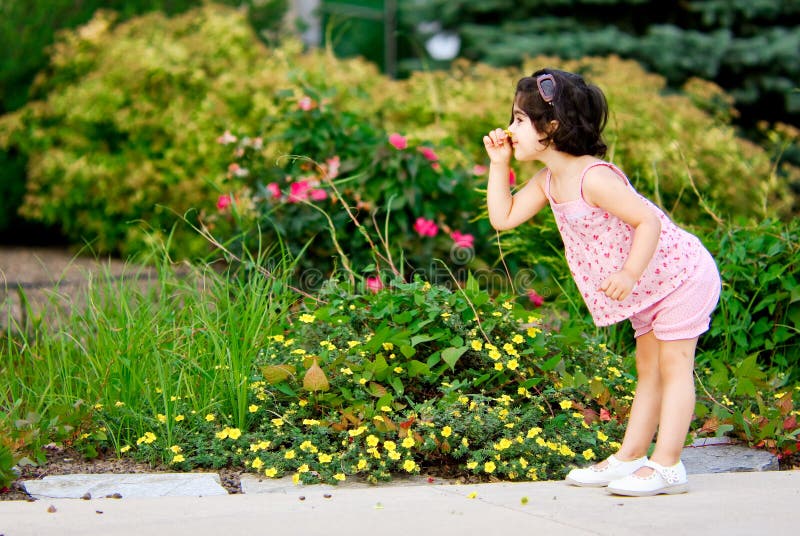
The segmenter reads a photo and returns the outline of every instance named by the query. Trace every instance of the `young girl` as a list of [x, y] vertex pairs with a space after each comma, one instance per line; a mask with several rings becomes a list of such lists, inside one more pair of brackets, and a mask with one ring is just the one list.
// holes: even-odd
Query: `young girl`
[[[591, 467], [571, 470], [566, 481], [577, 486], [606, 486], [611, 493], [637, 496], [687, 492], [686, 470], [679, 458], [695, 406], [693, 367], [697, 337], [709, 329], [710, 315], [718, 301], [721, 281], [714, 260], [696, 237], [676, 226], [659, 208], [636, 192], [620, 169], [602, 160], [607, 148], [600, 137], [609, 113], [602, 91], [575, 74], [546, 68], [518, 81], [509, 128], [490, 131], [483, 139], [490, 161], [487, 200], [490, 223], [499, 231], [513, 228], [528, 220], [549, 204], [561, 233], [570, 270], [596, 325], [603, 327], [629, 318], [635, 331], [638, 383], [623, 443], [617, 453]], [[512, 196], [508, 181], [511, 153], [519, 161], [540, 161], [546, 166]], [[656, 446], [649, 461], [646, 455], [658, 427]]]

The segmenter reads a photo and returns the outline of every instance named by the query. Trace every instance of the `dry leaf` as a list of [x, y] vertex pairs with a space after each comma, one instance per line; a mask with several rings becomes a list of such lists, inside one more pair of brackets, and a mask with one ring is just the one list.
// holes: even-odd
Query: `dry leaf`
[[326, 391], [330, 389], [330, 384], [323, 370], [319, 367], [316, 358], [313, 363], [304, 376], [303, 384], [303, 388], [308, 391]]

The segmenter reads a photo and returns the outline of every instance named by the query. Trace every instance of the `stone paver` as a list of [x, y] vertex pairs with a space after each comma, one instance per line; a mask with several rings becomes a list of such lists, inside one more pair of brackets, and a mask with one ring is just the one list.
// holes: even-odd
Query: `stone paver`
[[142, 497], [191, 496], [196, 497], [218, 495], [226, 495], [227, 491], [221, 485], [219, 475], [212, 473], [146, 473], [142, 474], [81, 474], [48, 476], [40, 480], [23, 481], [23, 485], [28, 493], [37, 499], [52, 498], [96, 498], [119, 495], [123, 498]]

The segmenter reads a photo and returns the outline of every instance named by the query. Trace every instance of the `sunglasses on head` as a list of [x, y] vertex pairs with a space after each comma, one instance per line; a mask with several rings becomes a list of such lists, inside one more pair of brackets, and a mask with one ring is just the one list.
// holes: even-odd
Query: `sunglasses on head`
[[539, 93], [544, 102], [552, 104], [552, 102], [555, 96], [556, 82], [552, 74], [544, 74], [536, 77], [536, 82]]

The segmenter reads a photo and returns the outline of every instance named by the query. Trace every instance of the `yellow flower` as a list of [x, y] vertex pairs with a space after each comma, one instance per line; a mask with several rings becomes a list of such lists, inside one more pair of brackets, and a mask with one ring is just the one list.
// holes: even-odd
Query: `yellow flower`
[[384, 342], [382, 345], [383, 349], [387, 351], [390, 351], [394, 349], [394, 347], [393, 343], [389, 342]]
[[353, 371], [348, 367], [344, 367], [340, 369], [340, 372], [345, 375], [352, 375], [353, 373]]
[[309, 426], [314, 426], [319, 425], [322, 423], [318, 420], [314, 419], [304, 419], [302, 424]]
[[392, 452], [396, 450], [396, 443], [393, 441], [385, 441], [384, 443], [384, 447], [386, 451]]
[[215, 420], [215, 415], [211, 413], [210, 413], [205, 416], [205, 420], [208, 422], [211, 422]]
[[178, 454], [174, 456], [171, 462], [172, 463], [177, 463], [185, 461], [185, 459], [183, 455], [182, 454]]
[[504, 367], [502, 363], [500, 362], [496, 362], [494, 366], [494, 369], [498, 371], [502, 371]]
[[533, 328], [528, 328], [526, 333], [529, 337], [534, 338], [535, 338], [537, 334], [541, 332], [541, 330], [537, 328], [531, 327]]
[[285, 453], [284, 458], [288, 460], [293, 459], [296, 457], [296, 454], [294, 450], [290, 450]]
[[371, 434], [367, 436], [366, 441], [367, 445], [370, 447], [375, 447], [377, 446], [379, 442], [379, 438], [374, 435]]
[[488, 354], [491, 359], [495, 360], [500, 359], [501, 355], [499, 351], [495, 349], [491, 349]]
[[559, 447], [559, 453], [564, 456], [569, 456], [574, 458], [575, 454], [567, 445], [563, 444]]
[[466, 464], [467, 469], [469, 469], [471, 470], [476, 468], [478, 464], [474, 461], [471, 461]]
[[350, 340], [352, 341], [348, 341], [348, 347], [352, 349], [352, 348], [361, 344], [360, 341], [354, 340]]
[[315, 320], [315, 315], [306, 313], [299, 315], [299, 321], [303, 322], [304, 323], [313, 323]]
[[392, 460], [396, 461], [400, 459], [401, 458], [401, 454], [399, 452], [395, 451], [390, 451], [387, 456]]
[[302, 443], [301, 444], [299, 448], [302, 450], [307, 452], [314, 453], [318, 452], [318, 448], [314, 446], [311, 441], [307, 440]]
[[431, 289], [431, 284], [427, 281], [425, 281], [422, 287], [422, 290], [427, 292], [428, 291]]
[[362, 378], [359, 379], [358, 382], [360, 385], [365, 385], [367, 383], [367, 379], [362, 377]]
[[280, 427], [284, 425], [284, 420], [281, 418], [273, 418], [275, 419], [271, 419], [272, 424], [277, 427]]
[[524, 338], [519, 334], [515, 334], [512, 338], [512, 342], [516, 344], [520, 344], [524, 342]]
[[292, 477], [292, 481], [295, 485], [299, 484], [300, 480], [300, 473], [295, 473]]
[[157, 438], [157, 436], [151, 432], [146, 432], [143, 436], [137, 439], [137, 445], [141, 444], [142, 443], [150, 444], [154, 442]]
[[560, 408], [566, 410], [572, 408], [572, 403], [573, 402], [566, 400], [560, 402]]
[[605, 442], [608, 438], [608, 436], [602, 431], [598, 431], [597, 434], [598, 439], [601, 441]]
[[526, 459], [521, 457], [519, 460], [520, 465], [523, 469], [527, 468], [528, 464], [527, 460]]
[[492, 313], [492, 316], [497, 317], [499, 317], [503, 315], [501, 314], [503, 313], [499, 312], [496, 311]]
[[215, 437], [218, 439], [226, 439], [228, 436], [229, 430], [227, 427], [222, 430], [218, 432], [215, 433]]
[[506, 438], [502, 438], [500, 441], [494, 444], [494, 448], [499, 451], [504, 450], [512, 446], [512, 442]]
[[178, 454], [182, 452], [182, 448], [178, 445], [174, 445], [169, 448], [170, 452], [171, 450], [174, 454]]
[[173, 419], [177, 422], [180, 422], [184, 420], [185, 419], [184, 415], [178, 415]]
[[342, 473], [338, 473], [334, 475], [333, 474], [333, 478], [338, 481], [344, 481], [346, 480], [346, 476]]
[[401, 445], [405, 448], [409, 449], [415, 445], [415, 443], [414, 438], [410, 435], [409, 435], [402, 441]]
[[228, 436], [229, 438], [234, 440], [238, 439], [241, 435], [241, 431], [237, 428], [232, 428], [228, 430]]
[[157, 420], [161, 423], [165, 423], [166, 421], [166, 416], [162, 414], [158, 413], [156, 417], [157, 417]]
[[126, 445], [122, 447], [121, 446], [120, 451], [122, 453], [124, 453], [129, 451], [131, 447], [130, 445]]
[[262, 460], [258, 457], [257, 457], [252, 461], [251, 465], [254, 469], [259, 470], [263, 467], [264, 464]]
[[444, 426], [441, 431], [441, 436], [447, 438], [448, 436], [449, 438], [452, 433], [452, 428], [449, 426]]
[[272, 336], [272, 339], [277, 342], [283, 342], [285, 339], [284, 335], [280, 334], [279, 334]]
[[249, 404], [248, 410], [250, 413], [254, 413], [258, 411], [259, 407], [258, 405], [252, 404], [250, 406]]
[[303, 464], [297, 469], [298, 473], [304, 473], [310, 471], [310, 466], [309, 468], [308, 464]]
[[471, 342], [471, 346], [474, 351], [480, 351], [483, 347], [482, 342], [479, 340], [472, 340]]
[[318, 454], [318, 460], [322, 463], [329, 463], [333, 460], [332, 455], [323, 453]]
[[496, 464], [495, 463], [491, 461], [487, 461], [484, 465], [484, 470], [486, 473], [490, 473], [494, 472], [496, 468]]
[[269, 478], [273, 478], [278, 475], [278, 470], [274, 467], [273, 467], [266, 469], [264, 472], [265, 476]]
[[380, 408], [380, 410], [383, 412], [392, 412], [392, 411], [391, 407], [385, 405]]
[[417, 464], [412, 460], [409, 460], [411, 459], [405, 461], [402, 468], [408, 472], [412, 472], [417, 468]]
[[591, 448], [588, 448], [582, 452], [582, 456], [588, 461], [593, 459], [597, 457]]
[[516, 370], [517, 369], [519, 365], [517, 360], [515, 359], [511, 359], [507, 364], [508, 369], [512, 370]]
[[366, 468], [367, 467], [367, 463], [366, 459], [360, 458], [357, 464], [357, 468], [358, 470], [362, 470]]
[[121, 407], [125, 406], [125, 403], [121, 401], [116, 401], [115, 403], [115, 407]]
[[[348, 435], [351, 437], [356, 437], [362, 434], [367, 430], [366, 426], [361, 426], [353, 430], [348, 430]], [[370, 436], [373, 437], [375, 436]]]

